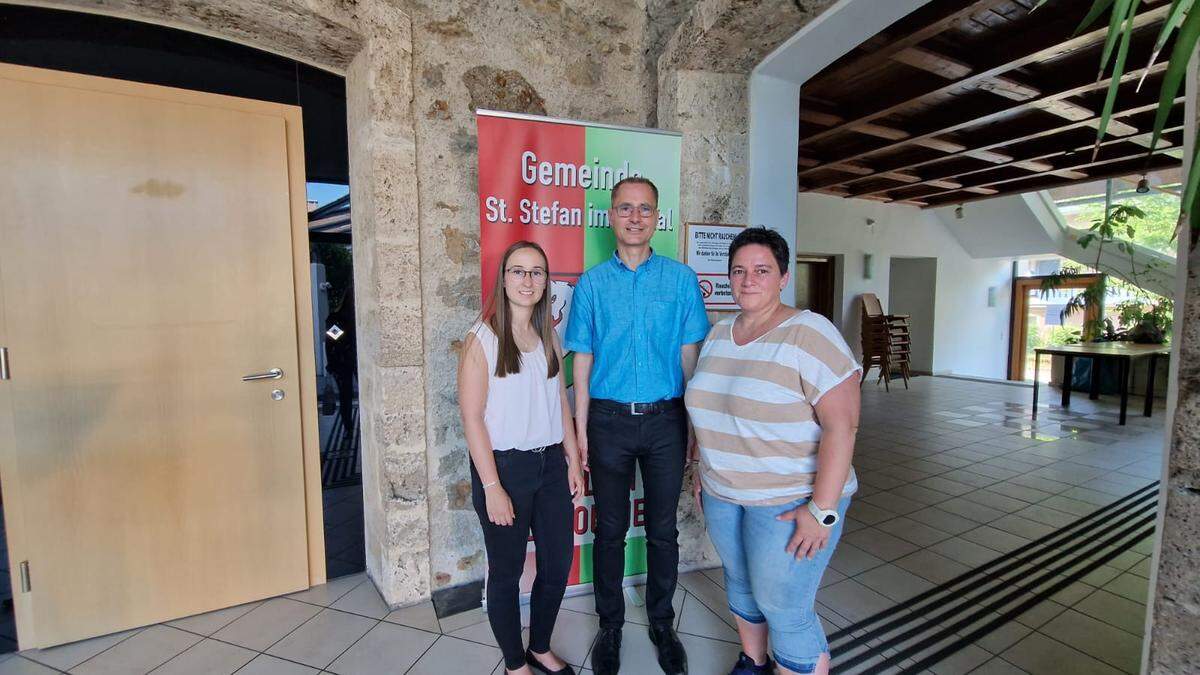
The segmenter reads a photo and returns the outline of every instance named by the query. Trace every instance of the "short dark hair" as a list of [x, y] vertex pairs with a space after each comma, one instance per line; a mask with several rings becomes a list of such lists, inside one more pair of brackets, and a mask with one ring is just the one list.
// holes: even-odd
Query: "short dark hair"
[[763, 227], [747, 227], [734, 238], [729, 247], [728, 262], [729, 272], [732, 268], [732, 263], [735, 253], [744, 246], [755, 244], [765, 246], [769, 248], [778, 265], [781, 274], [785, 274], [788, 270], [790, 254], [787, 242], [779, 232]]
[[653, 193], [656, 207], [659, 199], [659, 193], [655, 184], [647, 178], [640, 176], [629, 176], [617, 182], [612, 188], [610, 198], [614, 202], [610, 205], [615, 209], [615, 197], [622, 186], [629, 184], [640, 184], [649, 186]]

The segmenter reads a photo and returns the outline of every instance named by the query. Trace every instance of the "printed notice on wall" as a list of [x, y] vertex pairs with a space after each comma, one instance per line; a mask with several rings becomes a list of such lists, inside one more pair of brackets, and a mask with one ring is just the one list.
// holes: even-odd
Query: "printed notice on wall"
[[728, 251], [730, 243], [745, 226], [741, 225], [700, 223], [687, 223], [685, 230], [685, 261], [697, 274], [706, 309], [713, 310], [728, 310], [737, 308], [732, 296], [728, 272]]

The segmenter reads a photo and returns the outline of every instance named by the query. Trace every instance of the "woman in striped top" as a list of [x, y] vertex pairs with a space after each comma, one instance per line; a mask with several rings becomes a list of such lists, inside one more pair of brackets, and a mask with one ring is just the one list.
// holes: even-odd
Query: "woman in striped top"
[[717, 323], [710, 331], [684, 398], [698, 445], [697, 499], [701, 502], [710, 537], [723, 563], [728, 603], [737, 623], [743, 651], [730, 675], [773, 672], [767, 642], [781, 673], [829, 673], [828, 643], [814, 608], [816, 590], [842, 530], [842, 518], [858, 485], [850, 463], [859, 416], [861, 368], [836, 328], [823, 316], [782, 304], [779, 294], [788, 282], [789, 246], [776, 231], [749, 227], [730, 244], [730, 276], [733, 295], [742, 312]]

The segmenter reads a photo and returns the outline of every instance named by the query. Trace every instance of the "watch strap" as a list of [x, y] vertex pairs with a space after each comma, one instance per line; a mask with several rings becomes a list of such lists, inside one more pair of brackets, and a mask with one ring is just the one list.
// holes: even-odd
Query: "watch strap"
[[839, 521], [839, 513], [835, 510], [829, 510], [821, 509], [811, 498], [806, 505], [808, 509], [820, 525], [827, 528], [834, 526]]

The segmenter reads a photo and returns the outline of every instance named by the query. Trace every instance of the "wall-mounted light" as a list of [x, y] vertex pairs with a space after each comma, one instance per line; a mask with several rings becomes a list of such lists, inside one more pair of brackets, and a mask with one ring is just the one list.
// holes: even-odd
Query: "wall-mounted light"
[[1144, 175], [1138, 182], [1136, 188], [1136, 192], [1139, 194], [1146, 194], [1150, 192], [1150, 186], [1148, 181], [1148, 177]]
[[873, 256], [869, 253], [864, 253], [863, 258], [863, 278], [868, 280], [872, 278], [872, 264]]

